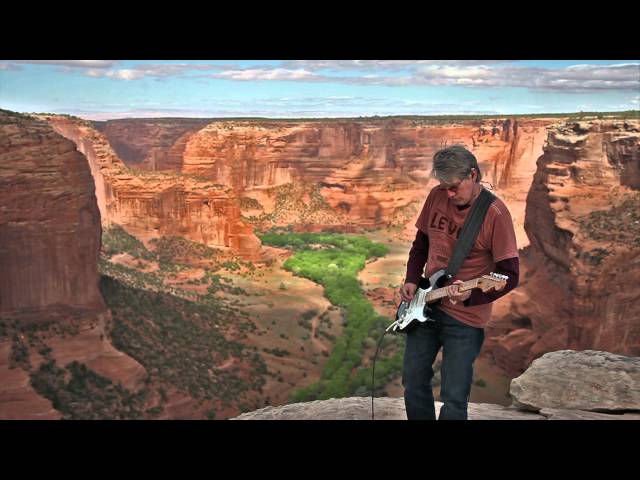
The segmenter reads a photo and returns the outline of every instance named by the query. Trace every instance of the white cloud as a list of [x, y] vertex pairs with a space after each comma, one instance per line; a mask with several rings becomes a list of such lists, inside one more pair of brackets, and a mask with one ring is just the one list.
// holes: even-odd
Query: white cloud
[[476, 65], [480, 64], [484, 65], [507, 62], [503, 60], [295, 60], [282, 62], [282, 67], [291, 69], [296, 68], [304, 68], [308, 70], [335, 70], [339, 71], [350, 70], [397, 70], [414, 69], [420, 66], [433, 64], [442, 65]]
[[[282, 80], [312, 82], [332, 82], [361, 85], [382, 85], [393, 86], [416, 85], [481, 87], [518, 87], [544, 91], [553, 91], [569, 93], [588, 92], [606, 90], [640, 90], [640, 63], [628, 63], [612, 65], [589, 65], [585, 64], [555, 69], [549, 68], [506, 65], [500, 65], [496, 62], [468, 61], [291, 61], [282, 63], [287, 66], [304, 65], [304, 68], [295, 69], [278, 67], [270, 67], [235, 69], [221, 72], [211, 77], [245, 81], [272, 80]], [[363, 71], [356, 75], [314, 73], [321, 69]], [[399, 72], [400, 67], [407, 72]]]
[[201, 64], [177, 63], [171, 63], [169, 64], [142, 64], [125, 69], [111, 70], [107, 70], [89, 69], [84, 72], [86, 76], [97, 77], [106, 77], [123, 80], [135, 80], [147, 77], [158, 78], [166, 78], [174, 76], [181, 76], [190, 71], [197, 71], [218, 70], [228, 68], [235, 68], [235, 65]]
[[282, 61], [278, 65], [240, 68], [237, 64], [220, 64], [162, 63], [154, 64], [144, 63], [117, 69], [118, 62], [109, 60], [26, 60], [0, 62], [0, 70], [10, 70], [22, 63], [56, 65], [70, 72], [82, 67], [85, 75], [92, 77], [103, 77], [127, 81], [137, 80], [148, 77], [162, 79], [177, 76], [205, 79], [222, 79], [240, 81], [278, 81], [327, 82], [357, 85], [409, 86], [413, 85], [479, 87], [517, 87], [540, 91], [571, 93], [581, 93], [608, 90], [640, 90], [640, 62], [629, 62], [610, 65], [577, 64], [562, 68], [551, 68], [519, 66], [514, 61], [496, 60], [306, 60]]
[[138, 71], [134, 69], [130, 69], [108, 70], [105, 71], [96, 69], [89, 69], [84, 72], [86, 76], [95, 77], [105, 77], [118, 79], [123, 80], [133, 80], [145, 77], [144, 76], [144, 72]]
[[133, 80], [141, 78], [145, 76], [143, 72], [133, 69], [123, 69], [110, 71], [105, 75], [108, 77], [125, 80]]
[[22, 68], [19, 66], [11, 63], [5, 62], [0, 62], [0, 70], [11, 71], [19, 70]]
[[116, 65], [119, 62], [110, 60], [13, 60], [12, 63], [32, 64], [47, 65], [51, 65], [75, 68], [110, 68]]
[[85, 71], [85, 75], [93, 77], [98, 77], [105, 76], [105, 72], [97, 69], [89, 69]]
[[297, 69], [293, 70], [281, 68], [250, 68], [246, 69], [237, 69], [224, 71], [210, 76], [214, 78], [245, 81], [268, 80], [291, 81], [321, 81], [327, 78], [316, 74], [304, 69]]

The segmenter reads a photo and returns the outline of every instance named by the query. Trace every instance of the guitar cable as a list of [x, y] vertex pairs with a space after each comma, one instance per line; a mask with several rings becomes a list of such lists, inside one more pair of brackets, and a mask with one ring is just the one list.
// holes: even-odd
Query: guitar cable
[[378, 353], [382, 344], [384, 337], [389, 330], [388, 328], [383, 331], [381, 338], [378, 343], [376, 351], [374, 355], [372, 367], [371, 395], [372, 417], [372, 421], [376, 420], [375, 419], [374, 414], [374, 404], [375, 382], [375, 365]]
[[378, 353], [382, 344], [383, 339], [387, 332], [387, 330], [384, 330], [382, 335], [379, 341], [378, 340], [378, 345], [374, 356], [372, 368], [372, 372], [371, 395], [372, 417], [372, 421], [375, 420], [374, 415], [374, 400], [375, 378], [375, 365]]

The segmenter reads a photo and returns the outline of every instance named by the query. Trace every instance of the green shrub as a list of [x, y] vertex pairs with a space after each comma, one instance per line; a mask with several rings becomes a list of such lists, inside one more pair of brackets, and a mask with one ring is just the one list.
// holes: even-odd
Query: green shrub
[[241, 268], [240, 264], [236, 261], [225, 261], [220, 265], [224, 268], [231, 271], [235, 271], [240, 269]]
[[[207, 396], [228, 401], [240, 397], [251, 390], [253, 385], [261, 386], [264, 382], [262, 376], [265, 369], [261, 357], [252, 353], [237, 341], [227, 341], [217, 325], [233, 323], [241, 329], [256, 328], [253, 324], [243, 320], [237, 312], [209, 297], [197, 303], [160, 292], [153, 292], [132, 288], [104, 275], [100, 283], [101, 292], [114, 317], [110, 332], [114, 346], [137, 360], [150, 372], [155, 372], [161, 381], [168, 383], [198, 399], [202, 399]], [[250, 365], [246, 378], [241, 378], [235, 369], [217, 370], [213, 367], [230, 356], [237, 358], [238, 362]], [[209, 373], [212, 368], [215, 374]]]
[[[57, 366], [54, 359], [41, 364], [38, 370], [30, 375], [31, 384], [37, 392], [52, 402], [54, 408], [62, 413], [64, 419], [139, 419], [144, 417], [142, 409], [146, 396], [146, 391], [142, 390], [137, 393], [132, 393], [120, 385], [113, 384], [111, 380], [98, 374], [80, 362], [72, 362], [64, 369]], [[65, 376], [70, 376], [69, 382], [65, 381]]]
[[157, 239], [153, 239], [149, 242], [153, 245], [156, 256], [160, 262], [169, 263], [179, 263], [180, 260], [189, 259], [215, 259], [221, 255], [219, 251], [201, 243], [191, 241], [182, 237], [172, 236], [164, 236]]
[[[370, 331], [380, 319], [364, 296], [357, 278], [358, 272], [363, 269], [368, 258], [382, 256], [388, 252], [388, 247], [375, 243], [364, 237], [344, 235], [332, 233], [290, 233], [278, 234], [270, 232], [260, 236], [263, 244], [292, 248], [297, 252], [284, 263], [284, 268], [298, 275], [312, 280], [324, 286], [326, 296], [332, 304], [343, 308], [346, 321], [343, 335], [337, 339], [322, 372], [321, 381], [308, 387], [293, 393], [291, 397], [294, 401], [303, 401], [348, 396], [370, 381], [366, 376], [369, 369], [361, 369], [361, 359], [364, 351], [363, 344]], [[391, 359], [381, 359], [380, 378], [386, 378], [398, 372], [401, 364], [396, 355]], [[307, 320], [318, 314], [316, 310], [303, 313], [303, 320]], [[321, 332], [317, 333], [333, 340], [331, 335]]]
[[102, 251], [109, 256], [122, 253], [128, 253], [134, 257], [151, 261], [155, 259], [155, 255], [151, 252], [149, 252], [142, 242], [124, 230], [121, 226], [115, 224], [109, 228], [103, 230], [102, 235]]

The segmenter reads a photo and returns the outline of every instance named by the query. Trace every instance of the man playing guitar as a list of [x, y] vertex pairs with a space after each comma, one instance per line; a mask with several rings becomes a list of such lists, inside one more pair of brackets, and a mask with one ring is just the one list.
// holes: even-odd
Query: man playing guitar
[[[407, 419], [435, 419], [435, 408], [431, 382], [434, 374], [433, 363], [440, 349], [443, 349], [441, 373], [441, 399], [443, 403], [439, 419], [467, 419], [467, 410], [473, 375], [473, 366], [484, 341], [484, 328], [490, 319], [493, 302], [517, 286], [519, 273], [518, 253], [515, 234], [510, 213], [502, 200], [496, 198], [489, 207], [473, 247], [456, 274], [446, 287], [447, 296], [431, 308], [428, 321], [420, 323], [414, 328], [408, 328], [403, 367], [403, 381]], [[480, 185], [481, 174], [476, 157], [462, 146], [456, 145], [435, 152], [432, 175], [440, 182], [428, 195], [416, 225], [418, 230], [409, 255], [405, 282], [399, 291], [402, 300], [407, 303], [414, 297], [423, 272], [428, 277], [438, 271], [446, 268], [466, 217], [484, 186]], [[476, 288], [460, 292], [459, 285], [466, 281], [490, 273], [507, 276], [506, 285], [499, 291], [485, 292]]]

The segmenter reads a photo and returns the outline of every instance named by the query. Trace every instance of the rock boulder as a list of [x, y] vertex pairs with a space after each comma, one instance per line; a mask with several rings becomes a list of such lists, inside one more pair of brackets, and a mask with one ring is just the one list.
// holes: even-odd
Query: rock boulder
[[536, 411], [543, 409], [563, 409], [599, 412], [617, 412], [633, 410], [640, 411], [640, 358], [617, 355], [606, 352], [588, 350], [584, 351], [561, 350], [549, 353], [534, 361], [522, 375], [512, 380], [510, 390], [516, 407]]

